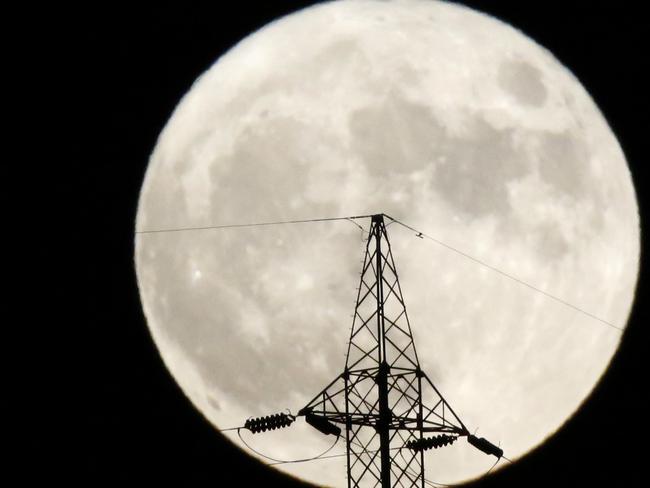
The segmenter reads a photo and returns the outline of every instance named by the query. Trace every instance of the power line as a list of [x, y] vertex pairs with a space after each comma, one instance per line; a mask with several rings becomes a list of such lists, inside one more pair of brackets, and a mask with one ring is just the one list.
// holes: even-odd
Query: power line
[[333, 444], [326, 450], [320, 454], [314, 457], [295, 460], [280, 460], [266, 455], [256, 450], [249, 445], [243, 438], [241, 434], [241, 430], [240, 427], [237, 431], [238, 437], [247, 448], [259, 456], [274, 462], [274, 464], [284, 464], [304, 462], [315, 460], [320, 458], [325, 455], [335, 447], [339, 439], [338, 435]]
[[400, 225], [416, 233], [417, 237], [426, 238], [472, 261], [500, 274], [505, 277], [544, 295], [572, 309], [613, 328], [622, 332], [623, 328], [582, 309], [560, 298], [545, 291], [495, 267], [456, 248], [418, 230], [402, 222], [387, 215], [384, 215], [388, 218]]
[[487, 474], [489, 474], [497, 465], [501, 459], [502, 458], [497, 458], [497, 460], [495, 462], [486, 473]]
[[282, 461], [266, 464], [269, 466], [274, 466], [283, 464], [287, 464], [300, 463], [318, 460], [327, 459], [337, 458], [347, 456], [346, 452], [341, 454], [323, 455], [312, 458], [303, 459], [286, 461]]
[[[507, 278], [531, 289], [559, 303], [621, 332], [623, 332], [623, 328], [597, 316], [565, 300], [535, 286], [479, 259], [413, 227], [388, 215], [382, 214], [392, 221], [387, 226], [396, 223], [416, 233], [417, 237], [429, 239], [435, 243]], [[373, 215], [359, 215], [355, 216], [309, 219], [237, 224], [220, 225], [197, 227], [185, 227], [161, 229], [156, 229], [136, 231], [136, 234], [170, 233], [174, 232], [193, 231], [236, 228], [245, 228], [279, 225], [335, 221], [349, 221], [358, 227], [364, 232], [364, 228], [353, 220], [371, 218]]]
[[[288, 461], [284, 461], [276, 462], [268, 464], [268, 466], [273, 466], [281, 464], [299, 463], [317, 460], [335, 458], [347, 456], [347, 453], [342, 453], [340, 454], [324, 455], [320, 455], [316, 457], [304, 459]], [[361, 448], [363, 449], [360, 451], [354, 451], [355, 454], [373, 454], [380, 451], [378, 450], [370, 450]], [[400, 449], [402, 448], [391, 448], [391, 450]]]
[[189, 227], [160, 229], [144, 230], [134, 232], [137, 234], [167, 233], [175, 232], [194, 231], [216, 229], [255, 227], [291, 224], [347, 220], [353, 223], [363, 230], [366, 230], [353, 220], [362, 219], [373, 217], [370, 215], [362, 215], [360, 216], [339, 217], [329, 218], [323, 218], [299, 220], [278, 221], [270, 222], [253, 223], [220, 225], [197, 227]]
[[[347, 453], [324, 455], [328, 452], [335, 446], [339, 438], [337, 437], [335, 443], [326, 451], [315, 457], [302, 459], [279, 461], [277, 461], [266, 465], [271, 466], [286, 464], [300, 463], [318, 460], [337, 458], [347, 456]], [[355, 454], [373, 454], [379, 452], [379, 450], [369, 450], [364, 448], [361, 444], [357, 443], [355, 444], [362, 449], [359, 451], [354, 451]], [[252, 451], [259, 455], [268, 459], [272, 459], [259, 453], [253, 449], [241, 439], [243, 443]], [[404, 449], [404, 447], [394, 447], [390, 450], [399, 450]]]

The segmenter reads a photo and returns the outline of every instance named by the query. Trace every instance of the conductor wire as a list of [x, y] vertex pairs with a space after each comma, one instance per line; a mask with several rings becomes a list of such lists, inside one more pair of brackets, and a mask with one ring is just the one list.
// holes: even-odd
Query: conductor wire
[[562, 299], [543, 290], [497, 268], [458, 249], [418, 230], [402, 222], [387, 215], [384, 215], [389, 219], [409, 230], [415, 232], [417, 237], [429, 239], [437, 244], [450, 250], [480, 265], [500, 274], [505, 277], [529, 288], [545, 296], [579, 312], [608, 326], [622, 332], [623, 328], [616, 325], [576, 306]]
[[354, 220], [373, 217], [370, 215], [362, 215], [360, 216], [336, 217], [299, 220], [276, 221], [270, 222], [251, 223], [239, 224], [217, 225], [212, 226], [157, 229], [135, 231], [136, 234], [145, 234], [164, 233], [218, 229], [254, 227], [293, 224], [333, 221], [347, 220], [357, 225], [364, 231], [363, 227], [357, 224]]
[[258, 451], [249, 445], [244, 439], [241, 434], [241, 428], [237, 428], [237, 434], [239, 438], [246, 447], [251, 451], [261, 457], [271, 461], [275, 464], [284, 464], [304, 462], [316, 460], [327, 454], [329, 452], [335, 447], [339, 440], [340, 436], [337, 437], [332, 445], [326, 450], [320, 454], [316, 456], [308, 458], [293, 460], [282, 460], [271, 457], [264, 454]]
[[497, 465], [501, 459], [499, 456], [496, 461], [490, 468], [486, 473], [487, 474], [489, 474]]

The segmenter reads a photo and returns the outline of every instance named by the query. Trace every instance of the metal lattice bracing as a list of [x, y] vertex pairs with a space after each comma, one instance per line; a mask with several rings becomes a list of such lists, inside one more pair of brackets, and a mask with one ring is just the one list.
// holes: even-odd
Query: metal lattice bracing
[[391, 249], [382, 215], [374, 215], [372, 221], [363, 266], [344, 372], [301, 410], [301, 414], [310, 414], [341, 425], [345, 428], [347, 450], [348, 487], [424, 487], [424, 452], [406, 448], [407, 442], [422, 439], [426, 433], [442, 433], [467, 436], [467, 429], [420, 367]]

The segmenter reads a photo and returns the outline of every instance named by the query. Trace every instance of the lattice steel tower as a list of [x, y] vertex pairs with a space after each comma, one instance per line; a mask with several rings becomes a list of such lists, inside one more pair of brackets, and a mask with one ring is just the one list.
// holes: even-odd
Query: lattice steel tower
[[[337, 434], [341, 431], [337, 424], [344, 428], [347, 447], [348, 487], [424, 487], [424, 450], [453, 442], [459, 436], [469, 436], [472, 444], [479, 440], [469, 435], [466, 428], [425, 373], [421, 370], [384, 221], [384, 214], [373, 215], [369, 233], [344, 371], [298, 413], [323, 433]], [[437, 437], [425, 439], [427, 433], [438, 433]]]

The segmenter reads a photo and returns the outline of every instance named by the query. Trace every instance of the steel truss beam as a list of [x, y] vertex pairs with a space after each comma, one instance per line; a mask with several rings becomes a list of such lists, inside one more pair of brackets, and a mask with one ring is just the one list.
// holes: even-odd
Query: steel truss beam
[[344, 426], [346, 435], [348, 487], [421, 487], [425, 486], [423, 452], [406, 448], [408, 441], [423, 439], [424, 433], [438, 433], [468, 435], [468, 431], [427, 375], [421, 370], [384, 220], [384, 214], [373, 215], [367, 242], [344, 372], [333, 381], [300, 411], [300, 415], [310, 413]]

